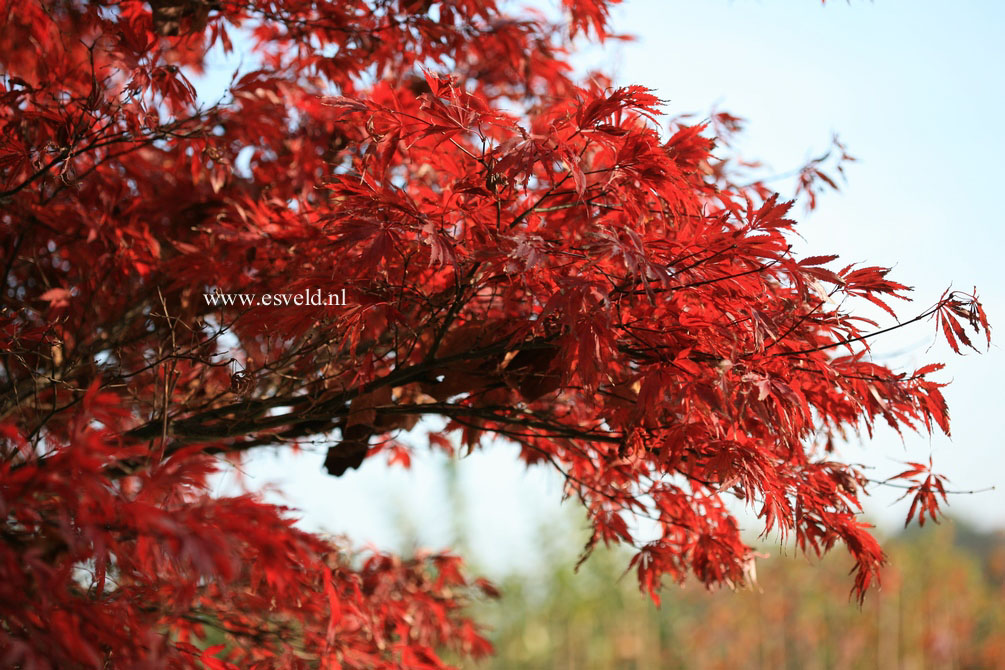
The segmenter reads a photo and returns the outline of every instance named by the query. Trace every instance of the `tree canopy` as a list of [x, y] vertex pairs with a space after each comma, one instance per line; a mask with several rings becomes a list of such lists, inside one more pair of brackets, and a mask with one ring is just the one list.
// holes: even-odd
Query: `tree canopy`
[[[890, 314], [910, 289], [879, 266], [842, 265], [830, 254], [799, 258], [792, 252], [792, 205], [728, 153], [742, 120], [720, 111], [699, 124], [665, 116], [658, 94], [637, 85], [618, 87], [602, 72], [576, 77], [569, 60], [578, 41], [612, 39], [608, 0], [562, 0], [563, 21], [488, 0], [25, 0], [0, 2], [0, 243], [4, 281], [0, 285], [0, 657], [9, 668], [231, 667], [440, 668], [439, 648], [477, 657], [490, 651], [477, 625], [461, 612], [468, 597], [494, 588], [462, 573], [456, 556], [359, 555], [343, 542], [297, 530], [290, 513], [251, 496], [213, 497], [206, 480], [220, 465], [264, 446], [323, 444], [334, 477], [380, 453], [407, 466], [410, 449], [397, 438], [427, 415], [447, 419], [427, 440], [436, 450], [477, 449], [498, 438], [520, 444], [522, 460], [559, 470], [595, 529], [585, 551], [600, 543], [630, 545], [640, 586], [657, 600], [660, 584], [693, 575], [708, 586], [744, 584], [755, 559], [726, 500], [737, 498], [756, 512], [765, 532], [791, 536], [804, 551], [819, 554], [842, 542], [855, 560], [854, 590], [864, 595], [885, 556], [858, 513], [867, 477], [834, 450], [841, 438], [883, 421], [897, 429], [950, 431], [935, 362], [912, 371], [893, 370], [869, 358], [871, 339], [889, 330], [855, 311], [864, 300]], [[929, 320], [956, 352], [991, 334], [976, 292], [949, 291], [893, 327]], [[256, 65], [232, 81], [223, 100], [203, 105], [187, 77], [205, 67], [211, 48], [229, 49], [251, 43]], [[896, 473], [913, 501], [908, 516], [934, 519], [946, 490], [929, 461]], [[810, 205], [849, 156], [837, 142], [831, 155], [800, 170], [798, 190]], [[227, 649], [195, 645], [209, 626], [226, 633]], [[638, 538], [632, 518], [649, 518], [656, 536]], [[346, 298], [309, 305], [312, 294]]]

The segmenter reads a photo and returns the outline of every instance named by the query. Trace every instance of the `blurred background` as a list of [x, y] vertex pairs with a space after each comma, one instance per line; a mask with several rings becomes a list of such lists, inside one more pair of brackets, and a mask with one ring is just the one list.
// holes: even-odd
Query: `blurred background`
[[585, 520], [571, 513], [543, 522], [536, 530], [541, 560], [535, 570], [507, 576], [497, 583], [503, 598], [475, 606], [475, 618], [491, 627], [496, 656], [472, 667], [488, 670], [645, 670], [661, 668], [809, 670], [829, 668], [1005, 668], [1005, 533], [980, 533], [964, 523], [948, 522], [902, 533], [883, 542], [892, 564], [885, 572], [882, 590], [872, 592], [861, 607], [849, 597], [851, 561], [838, 549], [821, 561], [812, 561], [775, 546], [767, 546], [758, 566], [758, 583], [747, 590], [709, 592], [696, 582], [665, 588], [660, 609], [639, 593], [634, 573], [625, 573], [628, 553], [602, 549], [575, 571], [576, 550], [586, 540]]
[[[1005, 458], [1001, 385], [1005, 361], [996, 342], [985, 355], [956, 356], [935, 339], [933, 324], [921, 323], [875, 340], [875, 360], [911, 370], [925, 362], [943, 361], [954, 436], [899, 435], [884, 428], [843, 445], [842, 454], [882, 479], [903, 470], [902, 461], [932, 458], [955, 490], [997, 489], [952, 496], [949, 512], [958, 522], [899, 533], [910, 501], [895, 502], [901, 492], [876, 488], [865, 512], [876, 523], [892, 561], [881, 592], [872, 592], [862, 609], [848, 599], [850, 564], [840, 549], [816, 564], [777, 544], [765, 546], [757, 590], [709, 594], [695, 585], [664, 590], [662, 610], [638, 593], [624, 553], [597, 553], [574, 575], [573, 567], [587, 534], [574, 504], [561, 503], [561, 481], [548, 470], [520, 466], [513, 447], [495, 443], [455, 462], [427, 452], [422, 423], [406, 439], [416, 446], [411, 469], [388, 467], [380, 456], [335, 480], [321, 471], [322, 452], [263, 454], [220, 479], [221, 493], [242, 483], [298, 510], [305, 528], [346, 534], [359, 543], [405, 551], [452, 546], [503, 588], [502, 601], [479, 604], [479, 616], [491, 626], [499, 656], [485, 668], [1005, 668]], [[736, 148], [743, 157], [764, 162], [768, 171], [782, 175], [823, 152], [836, 132], [857, 160], [840, 192], [824, 195], [814, 212], [801, 215], [797, 253], [839, 253], [843, 262], [895, 266], [891, 278], [915, 286], [914, 303], [897, 306], [905, 320], [929, 307], [950, 284], [967, 291], [976, 284], [994, 328], [1005, 316], [1001, 260], [1004, 238], [1000, 203], [1005, 134], [998, 119], [1005, 102], [1001, 69], [1005, 61], [1005, 2], [987, 1], [883, 0], [818, 3], [813, 0], [628, 0], [615, 11], [615, 28], [637, 39], [587, 48], [575, 61], [583, 72], [595, 67], [614, 74], [617, 84], [643, 84], [657, 91], [670, 115], [694, 113], [699, 121], [714, 108], [747, 118], [748, 126]], [[223, 58], [194, 83], [205, 100], [218, 98], [235, 69], [250, 70], [254, 60], [240, 53]], [[784, 194], [793, 192], [791, 178], [773, 183]], [[759, 530], [755, 520], [741, 516], [753, 539]]]

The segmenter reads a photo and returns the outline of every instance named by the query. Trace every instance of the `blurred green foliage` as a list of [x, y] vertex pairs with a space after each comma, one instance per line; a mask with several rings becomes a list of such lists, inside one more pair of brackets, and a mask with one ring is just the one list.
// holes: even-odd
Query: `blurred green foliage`
[[502, 600], [478, 604], [476, 617], [491, 627], [497, 655], [477, 666], [479, 670], [635, 670], [665, 668], [729, 669], [946, 668], [1005, 668], [1005, 534], [980, 535], [952, 522], [910, 531], [884, 543], [891, 563], [886, 570], [881, 590], [873, 590], [861, 608], [850, 598], [849, 560], [838, 551], [814, 563], [777, 545], [762, 549], [768, 556], [758, 561], [758, 585], [751, 590], [708, 592], [696, 583], [664, 587], [660, 609], [638, 591], [633, 573], [624, 574], [629, 558], [623, 551], [599, 550], [574, 573], [576, 554], [584, 538], [568, 520], [541, 529], [542, 562], [538, 573], [514, 575], [501, 582]]

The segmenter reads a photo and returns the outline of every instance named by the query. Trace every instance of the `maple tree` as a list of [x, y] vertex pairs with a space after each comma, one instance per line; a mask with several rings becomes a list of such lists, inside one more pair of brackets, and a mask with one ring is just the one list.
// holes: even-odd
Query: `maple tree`
[[[802, 550], [820, 554], [841, 541], [856, 559], [855, 590], [864, 594], [885, 557], [858, 514], [867, 478], [834, 451], [840, 437], [882, 420], [897, 428], [950, 430], [935, 363], [905, 374], [870, 360], [870, 339], [888, 330], [851, 311], [849, 299], [865, 299], [886, 311], [909, 290], [879, 267], [831, 266], [835, 256], [794, 257], [790, 205], [740, 163], [719, 153], [742, 123], [722, 112], [697, 125], [661, 117], [659, 98], [640, 86], [616, 87], [599, 72], [576, 79], [568, 60], [576, 39], [610, 39], [609, 0], [563, 0], [565, 22], [512, 12], [490, 0], [152, 0], [4, 0], [0, 5], [0, 177], [2, 281], [0, 400], [0, 657], [8, 667], [243, 667], [439, 668], [441, 647], [475, 657], [491, 651], [478, 626], [462, 613], [466, 599], [494, 588], [464, 575], [455, 555], [357, 555], [347, 543], [297, 530], [288, 511], [246, 496], [215, 497], [206, 486], [221, 456], [235, 460], [260, 446], [323, 443], [327, 471], [337, 476], [379, 452], [407, 465], [410, 448], [396, 438], [427, 415], [448, 420], [428, 441], [436, 449], [476, 448], [497, 436], [521, 445], [522, 460], [558, 469], [595, 528], [586, 552], [599, 542], [633, 545], [639, 582], [655, 599], [661, 582], [693, 575], [710, 586], [745, 582], [754, 556], [725, 500], [739, 497], [761, 517], [765, 532], [791, 533]], [[255, 47], [256, 67], [232, 81], [225, 100], [202, 105], [186, 75], [202, 70], [212, 47], [230, 50], [238, 33]], [[954, 351], [974, 344], [964, 325], [991, 339], [976, 293], [953, 291], [907, 323], [933, 319]], [[212, 304], [206, 293], [300, 293], [347, 290], [348, 305]], [[915, 512], [934, 518], [945, 489], [930, 466], [912, 463], [904, 474]], [[799, 172], [798, 189], [808, 197], [834, 181], [818, 159]], [[636, 537], [631, 518], [651, 518], [657, 537]], [[199, 646], [209, 629], [222, 632], [227, 645]]]

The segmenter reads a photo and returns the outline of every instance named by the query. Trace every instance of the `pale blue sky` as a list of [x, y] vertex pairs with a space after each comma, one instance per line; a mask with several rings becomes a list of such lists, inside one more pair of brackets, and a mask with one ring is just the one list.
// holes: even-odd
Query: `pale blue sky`
[[[847, 188], [822, 199], [818, 211], [804, 218], [798, 248], [815, 254], [838, 253], [844, 261], [896, 266], [894, 278], [915, 287], [916, 304], [900, 307], [905, 318], [931, 305], [949, 284], [965, 290], [977, 284], [993, 326], [1005, 323], [1002, 270], [1002, 211], [999, 206], [1005, 137], [998, 118], [1005, 109], [1002, 69], [1005, 64], [1005, 2], [889, 0], [817, 3], [812, 0], [629, 0], [614, 12], [616, 29], [639, 37], [637, 42], [592, 49], [581, 61], [615, 71], [618, 83], [647, 85], [669, 102], [668, 113], [705, 112], [714, 105], [750, 120], [741, 148], [745, 156], [763, 160], [782, 173], [825, 149], [835, 131], [860, 161], [849, 167]], [[948, 363], [942, 378], [955, 380], [946, 392], [952, 416], [953, 438], [909, 435], [903, 443], [889, 429], [846, 448], [847, 457], [893, 475], [899, 460], [924, 460], [932, 453], [939, 469], [950, 477], [953, 489], [998, 487], [996, 491], [953, 497], [950, 512], [984, 528], [1005, 527], [1005, 415], [1000, 388], [1005, 376], [1005, 357], [995, 343], [988, 354], [955, 357], [941, 341], [934, 345], [931, 324], [919, 324], [884, 339], [875, 346], [906, 367], [933, 360]], [[439, 460], [421, 458], [411, 472], [389, 471], [378, 458], [336, 480], [321, 473], [321, 455], [259, 459], [246, 469], [256, 483], [274, 482], [287, 492], [286, 502], [303, 510], [305, 525], [349, 533], [354, 539], [390, 548], [397, 541], [390, 519], [397, 514], [412, 518], [424, 543], [435, 547], [448, 545], [452, 523]], [[510, 447], [500, 446], [462, 461], [461, 482], [472, 503], [464, 512], [473, 533], [475, 554], [492, 569], [533, 562], [536, 521], [559, 513], [561, 484], [544, 470], [524, 471]], [[901, 526], [908, 504], [890, 507], [894, 491], [877, 493], [866, 511], [888, 531]]]

